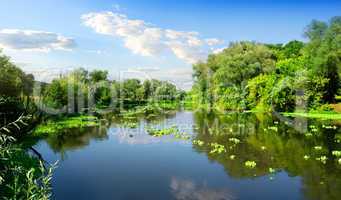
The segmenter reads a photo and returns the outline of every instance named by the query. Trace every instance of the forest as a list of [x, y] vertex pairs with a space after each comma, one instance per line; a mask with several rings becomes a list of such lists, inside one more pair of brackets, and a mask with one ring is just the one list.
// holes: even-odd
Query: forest
[[211, 54], [208, 58], [206, 62], [198, 63], [193, 66], [195, 83], [191, 92], [193, 101], [200, 103], [200, 105], [205, 105], [223, 110], [257, 110], [287, 112], [299, 111], [303, 108], [302, 112], [313, 111], [331, 111], [337, 101], [337, 97], [340, 93], [340, 82], [339, 75], [340, 73], [341, 17], [334, 17], [329, 22], [313, 21], [304, 29], [304, 34], [307, 40], [306, 42], [298, 41], [290, 41], [285, 44], [264, 44], [256, 42], [243, 41], [231, 43], [229, 47], [217, 54]]
[[[166, 81], [153, 79], [149, 80], [132, 79], [118, 80], [110, 80], [108, 71], [100, 70], [87, 71], [83, 68], [78, 68], [67, 74], [63, 74], [47, 83], [37, 81], [32, 74], [27, 74], [12, 62], [10, 58], [3, 54], [0, 57], [0, 190], [0, 196], [4, 199], [50, 199], [52, 194], [51, 181], [54, 169], [59, 163], [46, 163], [39, 153], [32, 146], [31, 136], [40, 137], [53, 134], [65, 128], [90, 127], [99, 125], [104, 114], [119, 115], [126, 119], [130, 119], [135, 113], [151, 116], [179, 109], [183, 109], [195, 111], [204, 110], [209, 113], [217, 112], [227, 114], [231, 111], [240, 113], [249, 112], [270, 113], [277, 112], [288, 116], [307, 115], [326, 115], [332, 118], [340, 117], [341, 107], [341, 84], [340, 80], [341, 68], [341, 17], [333, 17], [327, 22], [313, 20], [303, 31], [306, 40], [302, 41], [295, 40], [282, 44], [270, 44], [252, 41], [239, 41], [233, 42], [219, 53], [210, 54], [206, 61], [199, 62], [193, 65], [193, 75], [194, 83], [191, 90], [185, 91]], [[167, 130], [147, 129], [154, 137], [168, 135], [175, 131], [174, 127]], [[138, 122], [129, 120], [123, 124], [130, 128], [138, 127]], [[177, 132], [179, 139], [189, 138], [188, 134]], [[201, 146], [197, 141], [197, 149]], [[201, 135], [206, 131], [200, 130]], [[250, 161], [250, 166], [255, 165]]]

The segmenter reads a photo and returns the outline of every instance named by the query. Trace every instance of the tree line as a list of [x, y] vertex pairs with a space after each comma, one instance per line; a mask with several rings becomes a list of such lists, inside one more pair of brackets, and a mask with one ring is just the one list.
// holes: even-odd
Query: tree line
[[142, 81], [138, 79], [128, 79], [120, 81], [108, 79], [108, 71], [100, 70], [88, 71], [82, 68], [74, 70], [70, 73], [54, 80], [42, 89], [42, 95], [44, 103], [49, 106], [55, 108], [61, 108], [70, 105], [70, 94], [71, 96], [71, 103], [77, 113], [83, 108], [89, 108], [93, 107], [100, 108], [110, 107], [114, 109], [120, 106], [126, 106], [143, 105], [152, 101], [172, 101], [184, 99], [185, 92], [179, 89], [173, 84], [169, 82], [154, 79]]
[[298, 108], [313, 110], [330, 110], [328, 104], [332, 104], [336, 102], [336, 97], [340, 92], [341, 44], [341, 17], [333, 17], [329, 22], [325, 22], [314, 20], [307, 26], [304, 32], [307, 42], [303, 42], [294, 40], [284, 44], [268, 44], [246, 41], [233, 42], [229, 46], [221, 52], [216, 54], [211, 54], [205, 62], [201, 62], [193, 65], [195, 83], [190, 93], [193, 101], [200, 105], [204, 105], [225, 110], [250, 110], [255, 109], [262, 110], [293, 111]]

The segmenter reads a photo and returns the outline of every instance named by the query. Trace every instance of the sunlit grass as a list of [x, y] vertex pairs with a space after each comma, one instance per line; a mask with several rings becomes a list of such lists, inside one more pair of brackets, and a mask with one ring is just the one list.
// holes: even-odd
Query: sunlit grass
[[33, 135], [38, 136], [44, 135], [55, 134], [63, 130], [64, 129], [77, 128], [92, 127], [97, 126], [99, 125], [99, 121], [97, 117], [93, 116], [81, 115], [83, 116], [70, 117], [66, 117], [55, 119], [50, 120], [46, 123], [41, 124], [37, 126], [33, 132]]
[[313, 118], [330, 119], [337, 120], [341, 120], [341, 113], [326, 112], [320, 113], [312, 113], [314, 112], [308, 113], [298, 112], [296, 113], [283, 113], [284, 116], [293, 117], [300, 117]]

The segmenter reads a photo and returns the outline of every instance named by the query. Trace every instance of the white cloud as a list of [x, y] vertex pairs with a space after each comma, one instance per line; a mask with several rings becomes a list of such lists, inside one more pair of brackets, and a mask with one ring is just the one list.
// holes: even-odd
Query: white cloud
[[224, 41], [222, 40], [220, 40], [216, 38], [208, 38], [210, 39], [206, 39], [205, 42], [210, 46], [220, 45], [224, 44]]
[[[191, 68], [180, 68], [180, 67], [169, 69], [162, 69], [155, 67], [137, 67], [135, 68], [131, 68], [125, 71], [122, 71], [119, 77], [122, 79], [132, 78], [136, 78], [141, 80], [150, 79], [155, 79], [167, 81], [171, 82], [179, 88], [185, 90], [190, 90], [193, 83], [193, 78], [192, 76], [193, 72]], [[113, 70], [112, 73], [116, 73]]]
[[222, 44], [222, 41], [215, 39], [203, 39], [199, 37], [199, 33], [191, 31], [180, 31], [169, 29], [164, 29], [156, 27], [142, 20], [134, 19], [130, 19], [124, 14], [109, 12], [101, 12], [97, 13], [90, 13], [86, 14], [81, 17], [85, 26], [92, 28], [97, 33], [121, 38], [124, 42], [124, 46], [129, 49], [134, 53], [144, 56], [153, 56], [161, 54], [161, 53], [170, 52], [179, 58], [189, 63], [193, 63], [206, 58], [211, 51], [209, 47], [212, 46]]
[[47, 52], [51, 50], [70, 50], [75, 47], [75, 41], [71, 38], [66, 37], [50, 32], [38, 31], [30, 30], [8, 29], [0, 29], [0, 47], [7, 49], [19, 50], [34, 51], [42, 51]]
[[171, 191], [175, 199], [180, 200], [188, 199], [195, 200], [228, 200], [235, 199], [234, 196], [228, 189], [224, 188], [211, 188], [209, 187], [205, 184], [198, 184], [191, 180], [185, 179], [181, 179], [177, 177], [173, 177], [172, 176], [170, 185]]
[[212, 53], [213, 51], [213, 54], [217, 54], [223, 52], [224, 49], [228, 47], [223, 47], [221, 48], [213, 49]]

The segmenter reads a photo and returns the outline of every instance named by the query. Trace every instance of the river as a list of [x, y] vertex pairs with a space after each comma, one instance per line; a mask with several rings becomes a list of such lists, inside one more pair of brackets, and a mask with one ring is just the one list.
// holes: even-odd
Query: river
[[[211, 200], [234, 199], [310, 199], [341, 199], [341, 163], [336, 152], [341, 150], [340, 140], [341, 136], [338, 125], [339, 121], [328, 121], [301, 119], [280, 119], [272, 115], [259, 113], [247, 113], [241, 114], [235, 113], [217, 114], [201, 112], [183, 111], [178, 111], [164, 116], [157, 116], [153, 119], [137, 118], [138, 128], [125, 128], [116, 119], [111, 119], [99, 127], [84, 129], [70, 129], [63, 132], [40, 140], [35, 147], [49, 163], [53, 163], [58, 160], [58, 166], [55, 170], [52, 182], [53, 192], [53, 198], [58, 200], [91, 199], [107, 200], [112, 199], [163, 199], [186, 199]], [[180, 130], [190, 135], [190, 139], [179, 139], [171, 135], [159, 137], [150, 136], [145, 127], [167, 127], [175, 125]], [[223, 145], [224, 152], [212, 152], [212, 144]], [[255, 166], [246, 166], [247, 161], [254, 162]]]

